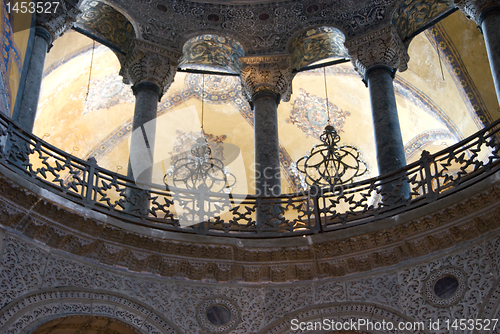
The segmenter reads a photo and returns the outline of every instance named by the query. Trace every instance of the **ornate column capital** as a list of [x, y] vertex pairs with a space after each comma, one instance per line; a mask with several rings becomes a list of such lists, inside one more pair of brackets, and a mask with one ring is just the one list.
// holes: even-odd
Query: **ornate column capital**
[[409, 60], [409, 56], [407, 52], [407, 47], [405, 46], [395, 28], [392, 25], [356, 39], [350, 40], [345, 43], [353, 64], [355, 68], [362, 77], [365, 77], [369, 69], [376, 66], [381, 66], [399, 70], [401, 72], [405, 71]]
[[[49, 8], [53, 9], [55, 7], [55, 11], [48, 10], [41, 13], [36, 13], [36, 26], [43, 28], [50, 34], [50, 39], [47, 44], [51, 45], [55, 39], [56, 39], [72, 27], [78, 16], [82, 13], [78, 7], [78, 1], [64, 0], [57, 1], [58, 5], [57, 7], [54, 6], [54, 2], [47, 0], [38, 0], [38, 2], [43, 2], [45, 8]], [[45, 3], [50, 3], [51, 6], [46, 7]], [[49, 36], [42, 36], [47, 39]]]
[[122, 64], [121, 69], [119, 74], [123, 77], [123, 81], [127, 84], [132, 84], [136, 86], [143, 83], [151, 83], [157, 85], [160, 90], [160, 97], [166, 92], [172, 83], [178, 67], [178, 62], [181, 56], [180, 53], [171, 51], [162, 47], [143, 40], [134, 39], [128, 52], [121, 60]]
[[500, 0], [454, 0], [455, 5], [470, 19], [474, 20], [478, 26], [481, 26], [485, 11], [490, 11], [488, 10], [494, 8], [498, 11], [500, 11]]
[[241, 74], [240, 74], [243, 92], [248, 100], [252, 102], [252, 96], [261, 91], [270, 91], [276, 94], [285, 102], [289, 101], [292, 91], [292, 82], [293, 76], [291, 64], [291, 58], [288, 54], [283, 56], [253, 56], [240, 58], [242, 65]]

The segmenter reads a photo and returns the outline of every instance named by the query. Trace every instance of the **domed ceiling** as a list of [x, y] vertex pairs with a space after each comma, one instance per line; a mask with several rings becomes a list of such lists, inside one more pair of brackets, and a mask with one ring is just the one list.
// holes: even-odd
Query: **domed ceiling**
[[[426, 31], [412, 38], [409, 47], [410, 60], [407, 71], [396, 74], [394, 82], [407, 163], [418, 160], [423, 149], [434, 152], [445, 148], [476, 132], [484, 123], [499, 117], [492, 80], [489, 71], [482, 37], [476, 27], [458, 11]], [[34, 133], [54, 145], [81, 158], [95, 157], [99, 165], [115, 172], [126, 174], [135, 98], [129, 85], [124, 85], [120, 72], [120, 47], [111, 49], [72, 30], [59, 38], [47, 57], [42, 90]], [[232, 153], [224, 151], [225, 144], [234, 144], [242, 155], [228, 166], [239, 180], [235, 192], [253, 192], [254, 135], [252, 110], [243, 95], [239, 77], [234, 75], [219, 75], [178, 72], [174, 82], [159, 103], [155, 149], [154, 182], [160, 184], [175, 155], [188, 149], [201, 135], [201, 125], [216, 154], [222, 157]], [[330, 119], [342, 138], [340, 142], [353, 145], [359, 149], [370, 169], [367, 178], [378, 175], [368, 90], [351, 64], [351, 62], [298, 72], [293, 80], [293, 93], [289, 102], [280, 102], [278, 110], [282, 188], [285, 193], [300, 191], [302, 185], [291, 165], [319, 143], [319, 136]], [[311, 33], [324, 47], [309, 52], [310, 58], [295, 54], [297, 69], [322, 59], [334, 56], [340, 58], [345, 57], [335, 40], [323, 36], [342, 35], [339, 30], [320, 26]], [[194, 48], [202, 42], [222, 40], [226, 42], [228, 58], [245, 51], [247, 42], [213, 34], [211, 38], [190, 40], [193, 46], [187, 50], [196, 56]], [[307, 45], [307, 32], [296, 35], [294, 41], [303, 46]], [[206, 58], [200, 57], [197, 67], [213, 70]], [[125, 47], [127, 36], [124, 29], [121, 47]], [[232, 62], [233, 68], [227, 72], [238, 72], [238, 64]], [[185, 59], [183, 64], [196, 63], [193, 59]], [[323, 51], [322, 57], [314, 56]]]

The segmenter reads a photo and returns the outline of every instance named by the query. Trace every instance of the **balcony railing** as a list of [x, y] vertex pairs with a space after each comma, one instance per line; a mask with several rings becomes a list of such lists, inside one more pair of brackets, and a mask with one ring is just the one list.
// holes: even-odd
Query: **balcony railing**
[[163, 230], [231, 237], [282, 237], [327, 232], [352, 226], [369, 223], [399, 214], [449, 195], [477, 182], [500, 170], [499, 140], [500, 120], [462, 141], [436, 154], [423, 153], [420, 160], [392, 173], [331, 189], [313, 188], [305, 192], [271, 197], [190, 191], [156, 184], [138, 185], [132, 179], [99, 167], [93, 159], [85, 161], [69, 154], [22, 130], [7, 117], [0, 115], [0, 164], [30, 181], [76, 203], [133, 224]]

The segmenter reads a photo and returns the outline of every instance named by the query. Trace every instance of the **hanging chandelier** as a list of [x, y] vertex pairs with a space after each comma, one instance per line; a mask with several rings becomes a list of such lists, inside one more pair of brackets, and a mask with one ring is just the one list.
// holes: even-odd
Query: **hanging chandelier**
[[347, 145], [337, 146], [341, 138], [335, 129], [331, 124], [328, 100], [328, 96], [326, 78], [326, 71], [324, 67], [324, 75], [326, 102], [326, 109], [328, 116], [328, 123], [320, 137], [322, 144], [318, 145], [314, 145], [313, 149], [307, 153], [295, 163], [293, 167], [300, 173], [299, 177], [304, 187], [311, 186], [328, 187], [332, 187], [353, 182], [369, 171], [367, 165], [363, 160], [359, 151], [354, 145]]
[[164, 176], [164, 182], [167, 187], [170, 179], [175, 187], [206, 192], [220, 192], [231, 193], [231, 188], [236, 182], [236, 178], [224, 164], [222, 160], [213, 157], [212, 151], [210, 147], [203, 128], [204, 118], [204, 100], [205, 78], [203, 73], [202, 94], [202, 114], [201, 131], [202, 137], [198, 138], [191, 148], [187, 156], [178, 158], [168, 170]]
[[232, 187], [236, 183], [236, 179], [227, 166], [219, 159], [213, 157], [211, 149], [206, 138], [202, 137], [197, 139], [195, 144], [191, 148], [190, 153], [185, 157], [177, 159], [171, 167], [167, 171], [164, 177], [164, 183], [167, 184], [167, 179], [171, 179], [175, 187], [193, 190], [216, 192], [230, 192]]
[[322, 144], [314, 146], [311, 152], [305, 155], [296, 162], [296, 167], [298, 171], [302, 173], [302, 179], [308, 186], [331, 187], [353, 182], [358, 178], [365, 174], [368, 170], [366, 163], [362, 160], [361, 154], [357, 148], [351, 145], [336, 146], [340, 138], [333, 126], [327, 125], [320, 137]]

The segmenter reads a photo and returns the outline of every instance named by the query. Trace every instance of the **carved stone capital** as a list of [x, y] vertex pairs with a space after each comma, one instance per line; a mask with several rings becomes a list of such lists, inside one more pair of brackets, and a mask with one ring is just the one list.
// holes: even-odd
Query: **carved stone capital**
[[368, 69], [375, 66], [383, 66], [398, 70], [401, 72], [406, 70], [409, 59], [407, 48], [402, 41], [396, 30], [393, 26], [389, 26], [359, 38], [351, 40], [345, 43], [354, 66], [360, 75], [364, 77]]
[[[78, 9], [78, 1], [64, 0], [57, 1], [58, 5], [59, 6], [55, 7], [55, 2], [47, 0], [37, 1], [44, 3], [43, 8], [57, 9], [55, 11], [49, 10], [36, 14], [36, 25], [45, 29], [50, 35], [49, 46], [56, 39], [73, 26], [74, 23], [82, 12]], [[45, 3], [51, 3], [50, 7], [49, 5], [45, 6]]]
[[162, 93], [166, 92], [174, 80], [181, 54], [139, 39], [135, 39], [125, 57], [123, 57], [120, 74], [126, 84], [132, 84], [136, 86], [142, 83], [152, 83], [158, 86]]
[[241, 77], [241, 81], [244, 94], [249, 101], [252, 101], [252, 96], [261, 91], [271, 91], [279, 96], [285, 102], [289, 101], [292, 91], [292, 82], [293, 76], [291, 64], [291, 57], [287, 55], [285, 56], [272, 56], [246, 57], [240, 58], [242, 64]]
[[483, 18], [481, 14], [486, 12], [491, 8], [496, 8], [496, 10], [500, 11], [500, 0], [455, 0], [454, 2], [457, 7], [470, 19], [474, 20], [478, 26], [481, 26]]

